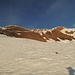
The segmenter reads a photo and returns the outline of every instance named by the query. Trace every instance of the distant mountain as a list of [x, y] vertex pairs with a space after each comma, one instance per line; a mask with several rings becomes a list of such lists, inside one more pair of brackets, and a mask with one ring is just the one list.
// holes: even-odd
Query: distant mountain
[[61, 41], [62, 40], [69, 40], [70, 41], [75, 40], [75, 28], [67, 28], [63, 26], [58, 26], [54, 28], [50, 29], [30, 29], [24, 28], [20, 26], [14, 25], [7, 25], [9, 26], [1, 27], [0, 28], [0, 34], [6, 35], [11, 37], [22, 38], [26, 38], [40, 41], [45, 42], [47, 42], [49, 40]]

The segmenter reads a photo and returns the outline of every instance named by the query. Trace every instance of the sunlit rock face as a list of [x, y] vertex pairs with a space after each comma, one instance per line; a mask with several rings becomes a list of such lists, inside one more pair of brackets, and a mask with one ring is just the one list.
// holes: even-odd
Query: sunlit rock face
[[20, 38], [24, 38], [31, 39], [39, 41], [46, 42], [49, 40], [59, 41], [64, 40], [71, 40], [69, 41], [74, 40], [75, 40], [75, 29], [73, 28], [67, 28], [63, 26], [58, 26], [54, 28], [50, 29], [30, 29], [24, 28], [20, 26], [14, 25], [7, 25], [9, 26], [1, 27], [0, 28], [0, 34], [2, 34], [12, 37]]

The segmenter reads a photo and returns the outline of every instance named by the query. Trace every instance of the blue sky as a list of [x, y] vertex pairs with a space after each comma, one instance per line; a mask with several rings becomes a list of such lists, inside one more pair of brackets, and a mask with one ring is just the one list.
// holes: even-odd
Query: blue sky
[[0, 26], [4, 26], [10, 24], [14, 24], [22, 26], [28, 28], [51, 28], [59, 25], [61, 26], [72, 27], [70, 28], [75, 27], [75, 0], [0, 0]]

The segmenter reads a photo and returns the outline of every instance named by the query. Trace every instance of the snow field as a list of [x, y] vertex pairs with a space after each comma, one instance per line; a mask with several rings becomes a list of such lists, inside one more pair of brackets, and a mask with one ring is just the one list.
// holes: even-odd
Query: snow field
[[[75, 69], [75, 42], [53, 42], [55, 41], [41, 42], [37, 41], [28, 39], [15, 38], [7, 37], [0, 35], [0, 75], [9, 75], [7, 74], [12, 75], [69, 75], [68, 69], [66, 68], [71, 67], [74, 69]], [[57, 55], [56, 53], [57, 51]]]

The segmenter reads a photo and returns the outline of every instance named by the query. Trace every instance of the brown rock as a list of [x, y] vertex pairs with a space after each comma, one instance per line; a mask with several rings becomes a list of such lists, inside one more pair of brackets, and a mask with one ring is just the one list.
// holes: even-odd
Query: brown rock
[[[61, 38], [62, 40], [70, 40], [71, 41], [72, 39], [75, 39], [73, 36], [67, 35], [67, 34], [72, 34], [73, 32], [68, 32], [68, 31], [66, 31], [67, 34], [65, 34], [61, 32], [62, 29], [66, 28], [62, 26], [59, 26], [52, 29], [51, 29], [51, 31], [48, 31], [46, 30], [46, 33], [43, 33], [43, 31], [39, 29], [39, 31], [37, 31], [37, 29], [36, 29], [32, 31], [32, 30], [27, 29], [19, 26], [13, 26], [13, 25], [9, 25], [4, 27], [4, 28], [0, 28], [0, 34], [3, 34], [11, 37], [16, 37], [16, 38], [28, 38], [28, 39], [38, 40], [38, 41], [46, 42], [47, 40], [52, 39], [56, 41], [60, 41]], [[37, 32], [36, 31], [37, 31]], [[40, 32], [41, 31], [41, 32]], [[41, 33], [41, 34], [40, 34]]]

